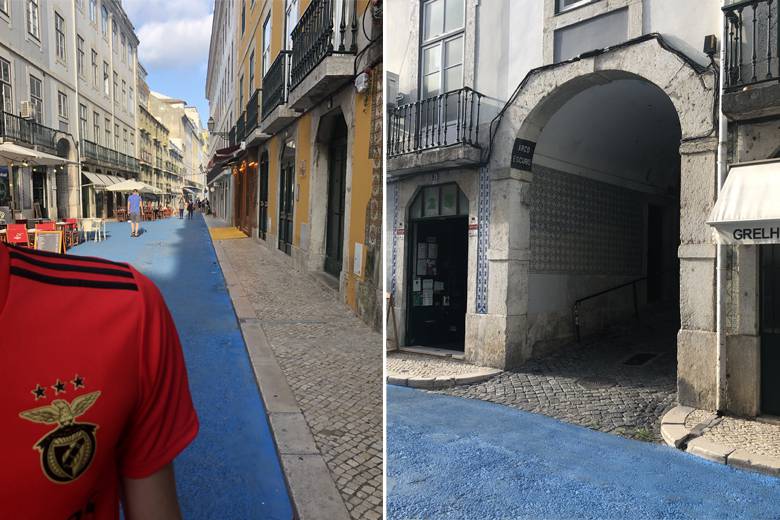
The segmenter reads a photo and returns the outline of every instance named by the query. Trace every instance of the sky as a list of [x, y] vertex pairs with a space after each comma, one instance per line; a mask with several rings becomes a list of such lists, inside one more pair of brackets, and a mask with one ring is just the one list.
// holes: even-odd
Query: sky
[[205, 87], [214, 0], [122, 0], [122, 4], [133, 25], [140, 42], [138, 50], [138, 59], [148, 73], [147, 82], [151, 90], [182, 100], [198, 108], [204, 128], [208, 117], [208, 103], [205, 97]]

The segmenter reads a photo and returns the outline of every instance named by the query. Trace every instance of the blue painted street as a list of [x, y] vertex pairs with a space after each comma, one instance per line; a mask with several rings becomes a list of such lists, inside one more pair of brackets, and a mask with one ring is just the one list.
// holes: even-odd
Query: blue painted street
[[387, 386], [387, 513], [389, 519], [559, 519], [603, 519], [607, 518], [656, 519], [780, 519], [780, 479], [716, 464], [665, 446], [636, 441], [560, 422], [550, 418], [482, 401], [445, 396], [402, 387]]
[[174, 318], [184, 350], [192, 395], [201, 425], [198, 437], [175, 461], [178, 491], [184, 519], [291, 519], [292, 508], [262, 401], [259, 394], [241, 333], [207, 229], [202, 217], [196, 213], [194, 220], [171, 219], [141, 223], [142, 236], [130, 239], [130, 225], [126, 223], [108, 223], [108, 240], [101, 242], [88, 242], [69, 250], [70, 254], [97, 256], [130, 263], [154, 281], [162, 292]]

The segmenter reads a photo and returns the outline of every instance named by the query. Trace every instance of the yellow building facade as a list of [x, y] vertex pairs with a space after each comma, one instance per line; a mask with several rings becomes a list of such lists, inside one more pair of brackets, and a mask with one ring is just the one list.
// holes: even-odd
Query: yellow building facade
[[362, 319], [379, 329], [381, 325], [381, 220], [382, 213], [381, 132], [382, 109], [381, 14], [370, 0], [246, 0], [237, 2], [235, 26], [235, 102], [239, 115], [228, 139], [236, 157], [232, 163], [232, 223], [303, 272], [309, 272], [335, 290]]

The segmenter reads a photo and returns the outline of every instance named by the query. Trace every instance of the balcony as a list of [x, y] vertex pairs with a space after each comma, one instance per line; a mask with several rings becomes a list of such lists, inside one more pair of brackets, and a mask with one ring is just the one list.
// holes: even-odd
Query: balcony
[[29, 145], [50, 153], [56, 153], [56, 136], [57, 130], [38, 123], [30, 119], [25, 119], [7, 112], [0, 112], [0, 137], [6, 140], [12, 141], [16, 143]]
[[139, 169], [137, 160], [134, 158], [111, 149], [106, 148], [90, 141], [82, 140], [80, 145], [82, 161], [88, 162], [92, 162], [102, 167], [134, 173], [138, 173]]
[[262, 133], [272, 134], [277, 132], [289, 124], [296, 118], [297, 114], [287, 106], [289, 92], [291, 59], [292, 53], [288, 51], [281, 51], [263, 78], [262, 119], [260, 125]]
[[724, 73], [725, 90], [723, 100], [723, 111], [731, 120], [737, 120], [780, 115], [780, 39], [777, 34], [780, 27], [780, 0], [746, 0], [732, 3], [723, 7], [726, 37], [723, 43], [726, 54]]
[[483, 95], [465, 86], [461, 89], [397, 107], [388, 112], [388, 158], [387, 167], [388, 173], [398, 174], [419, 172], [431, 168], [449, 168], [479, 164], [481, 152], [479, 141], [479, 125], [485, 122], [480, 119], [480, 114]]
[[236, 137], [236, 126], [235, 126], [233, 127], [232, 127], [228, 134], [228, 138], [229, 146], [233, 146], [237, 144]]
[[247, 146], [252, 146], [265, 141], [270, 138], [270, 135], [265, 134], [261, 129], [259, 125], [259, 116], [261, 97], [261, 90], [256, 90], [250, 99], [246, 107], [244, 122], [244, 131], [243, 136]]
[[289, 104], [294, 110], [304, 110], [312, 106], [353, 77], [354, 55], [357, 51], [358, 23], [355, 10], [355, 0], [313, 0], [303, 14], [291, 34], [293, 47], [291, 60]]

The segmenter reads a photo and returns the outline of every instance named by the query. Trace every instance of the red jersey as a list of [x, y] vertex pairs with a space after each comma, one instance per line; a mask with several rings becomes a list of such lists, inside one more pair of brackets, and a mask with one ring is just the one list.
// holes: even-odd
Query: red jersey
[[119, 518], [119, 487], [121, 477], [138, 478], [150, 476], [167, 465], [197, 436], [198, 422], [191, 400], [183, 357], [176, 329], [161, 295], [151, 281], [126, 264], [100, 259], [56, 254], [0, 245], [0, 366], [3, 394], [0, 404], [0, 442], [4, 464], [0, 479], [0, 518], [101, 520]]

